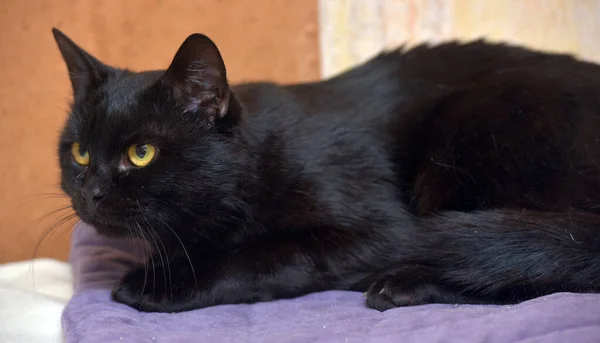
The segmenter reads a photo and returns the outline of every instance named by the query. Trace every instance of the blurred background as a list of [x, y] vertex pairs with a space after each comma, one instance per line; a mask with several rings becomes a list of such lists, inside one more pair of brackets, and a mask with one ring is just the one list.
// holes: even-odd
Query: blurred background
[[571, 53], [587, 60], [600, 62], [600, 0], [177, 0], [86, 0], [2, 0], [0, 7], [0, 263], [37, 257], [67, 258], [71, 224], [60, 221], [70, 210], [55, 211], [70, 204], [58, 189], [59, 171], [56, 156], [56, 142], [67, 112], [71, 94], [67, 71], [52, 37], [51, 28], [56, 26], [85, 49], [106, 63], [136, 70], [165, 68], [184, 39], [193, 32], [205, 33], [217, 43], [227, 64], [229, 78], [232, 83], [257, 80], [269, 80], [288, 83], [314, 80], [330, 77], [366, 60], [381, 50], [402, 45], [411, 46], [419, 43], [484, 38], [494, 41], [507, 41], [543, 50]]

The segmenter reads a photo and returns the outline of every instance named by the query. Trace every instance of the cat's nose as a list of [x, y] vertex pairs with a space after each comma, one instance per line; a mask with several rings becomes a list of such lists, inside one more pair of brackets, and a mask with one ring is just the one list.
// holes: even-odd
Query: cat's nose
[[107, 191], [107, 187], [100, 185], [91, 185], [82, 189], [82, 194], [91, 210], [95, 210], [98, 205], [102, 199], [106, 197]]

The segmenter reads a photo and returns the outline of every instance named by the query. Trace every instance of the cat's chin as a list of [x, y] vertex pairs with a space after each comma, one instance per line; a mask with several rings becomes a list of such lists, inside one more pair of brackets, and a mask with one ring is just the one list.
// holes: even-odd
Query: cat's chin
[[93, 227], [97, 233], [103, 236], [111, 238], [118, 238], [129, 237], [133, 236], [135, 231], [132, 231], [128, 226], [124, 225], [102, 222], [96, 220], [82, 219], [83, 222]]
[[136, 234], [139, 230], [133, 223], [129, 224], [126, 222], [119, 220], [113, 220], [109, 217], [101, 216], [97, 214], [92, 214], [75, 206], [74, 207], [75, 211], [82, 222], [93, 227], [98, 234], [108, 237], [113, 238], [130, 237], [137, 236]]

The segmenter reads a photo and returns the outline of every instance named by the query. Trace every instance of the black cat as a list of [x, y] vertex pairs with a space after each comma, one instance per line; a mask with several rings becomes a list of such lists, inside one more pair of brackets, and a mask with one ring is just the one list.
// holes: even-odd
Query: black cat
[[71, 76], [75, 100], [59, 144], [62, 185], [79, 217], [105, 235], [143, 237], [155, 247], [152, 262], [128, 272], [113, 291], [114, 300], [144, 311], [181, 311], [226, 303], [247, 303], [299, 296], [311, 292], [333, 289], [367, 291], [367, 305], [377, 309], [429, 303], [511, 303], [554, 292], [600, 292], [600, 66], [569, 57], [479, 41], [466, 44], [451, 43], [387, 52], [350, 71], [326, 81], [284, 86], [264, 82], [229, 87], [224, 64], [216, 45], [204, 35], [194, 33], [185, 40], [166, 71], [133, 72], [104, 65], [55, 29], [54, 35]]

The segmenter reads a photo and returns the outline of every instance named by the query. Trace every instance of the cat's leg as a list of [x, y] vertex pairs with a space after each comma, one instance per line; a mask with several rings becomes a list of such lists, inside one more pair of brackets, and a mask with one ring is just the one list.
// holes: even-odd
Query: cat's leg
[[221, 304], [249, 303], [294, 297], [317, 291], [332, 289], [348, 289], [356, 282], [366, 277], [379, 266], [389, 262], [382, 262], [383, 252], [392, 250], [391, 241], [380, 238], [374, 239], [366, 234], [361, 240], [349, 239], [346, 244], [343, 240], [344, 234], [333, 230], [324, 230], [316, 232], [295, 233], [294, 236], [260, 242], [212, 255], [187, 259], [187, 255], [169, 257], [169, 263], [157, 263], [158, 257], [153, 258], [155, 266], [148, 269], [141, 267], [126, 274], [113, 291], [113, 299], [142, 311], [161, 312], [177, 312]]
[[427, 248], [414, 255], [426, 264], [400, 264], [381, 275], [371, 286], [367, 294], [367, 304], [371, 307], [382, 310], [393, 307], [434, 303], [470, 304], [475, 303], [514, 303], [556, 292], [600, 292], [600, 218], [597, 214], [582, 212], [556, 213], [499, 210], [468, 213], [450, 213], [440, 216], [423, 218], [420, 241], [428, 241]]

